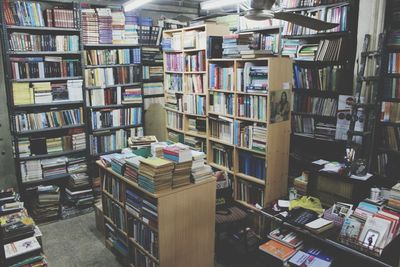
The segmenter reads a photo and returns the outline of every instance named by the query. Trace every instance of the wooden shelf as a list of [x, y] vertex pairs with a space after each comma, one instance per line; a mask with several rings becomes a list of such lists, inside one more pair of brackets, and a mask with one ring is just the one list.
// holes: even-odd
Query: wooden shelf
[[165, 110], [178, 113], [183, 115], [184, 113], [184, 112], [176, 110], [171, 108], [165, 107]]
[[208, 162], [208, 163], [210, 166], [226, 172], [230, 174], [234, 174], [235, 173], [227, 168], [228, 167], [222, 166], [220, 165], [212, 162]]
[[78, 56], [81, 55], [81, 51], [10, 51], [6, 54], [13, 55], [26, 55], [30, 56], [47, 55], [74, 55]]
[[184, 131], [179, 129], [177, 129], [167, 126], [167, 129], [173, 131], [178, 132], [184, 134]]
[[266, 153], [266, 151], [260, 151], [244, 147], [238, 146], [236, 146], [237, 149], [246, 151], [248, 152], [257, 154], [261, 155], [265, 155]]
[[239, 172], [240, 173], [236, 173], [235, 175], [240, 178], [247, 181], [258, 184], [264, 186], [265, 186], [265, 181], [252, 176], [247, 175]]
[[234, 144], [230, 143], [227, 141], [221, 140], [217, 138], [211, 137], [211, 135], [208, 139], [213, 142], [221, 144], [232, 147], [236, 146]]
[[218, 89], [210, 89], [207, 91], [211, 92], [224, 93], [235, 94], [235, 91], [222, 90]]
[[207, 116], [206, 115], [202, 115], [187, 113], [183, 113], [187, 116], [196, 117], [206, 118]]
[[188, 135], [200, 138], [207, 138], [207, 137], [206, 133], [204, 133], [202, 134], [191, 131], [185, 131], [185, 134]]
[[113, 195], [108, 192], [107, 191], [103, 189], [102, 192], [103, 194], [109, 198], [114, 202], [118, 204], [119, 206], [123, 207], [125, 206], [124, 203], [121, 202], [113, 197]]
[[240, 200], [236, 200], [236, 202], [237, 202], [241, 205], [252, 210], [257, 211], [255, 212], [260, 212], [260, 210], [255, 207], [255, 206], [248, 203], [244, 201]]
[[85, 88], [88, 90], [102, 89], [109, 88], [123, 87], [130, 86], [138, 86], [142, 84], [142, 82], [137, 82], [133, 83], [123, 84], [111, 85], [95, 86], [86, 86]]
[[208, 49], [205, 48], [201, 48], [187, 49], [184, 48], [183, 52], [196, 52], [205, 51]]
[[141, 66], [141, 64], [139, 63], [133, 63], [131, 64], [111, 64], [95, 65], [86, 65], [83, 67], [87, 69], [98, 68], [106, 68], [119, 67], [136, 66]]
[[207, 72], [205, 71], [185, 71], [184, 74], [207, 74]]
[[18, 160], [23, 161], [35, 160], [42, 159], [53, 158], [62, 156], [66, 156], [84, 153], [86, 152], [86, 149], [81, 149], [79, 150], [74, 150], [57, 152], [41, 155], [24, 156], [22, 157], [17, 158]]
[[150, 258], [150, 259], [158, 264], [159, 264], [159, 260], [144, 248], [139, 244], [131, 237], [130, 236], [129, 241], [137, 248], [138, 248]]
[[241, 92], [236, 92], [236, 94], [241, 95], [249, 95], [262, 96], [267, 97], [268, 95], [268, 93], [257, 93]]
[[231, 118], [233, 119], [234, 117], [235, 119], [234, 115], [226, 114], [222, 114], [215, 112], [210, 112], [209, 110], [208, 114], [210, 115], [221, 116]]
[[35, 78], [17, 79], [12, 79], [11, 82], [16, 82], [20, 83], [25, 82], [47, 82], [58, 81], [75, 80], [79, 80], [84, 78], [81, 76], [75, 76], [73, 77], [65, 77], [47, 78]]
[[351, 36], [351, 33], [348, 31], [343, 31], [341, 32], [335, 32], [319, 33], [315, 34], [297, 35], [283, 35], [282, 38], [287, 39], [310, 39], [325, 38], [329, 38], [342, 37]]
[[31, 26], [23, 26], [11, 25], [7, 25], [6, 28], [7, 30], [12, 31], [44, 31], [63, 32], [74, 32], [79, 33], [80, 31], [80, 29], [72, 28], [59, 28], [55, 27]]
[[87, 108], [92, 109], [108, 109], [125, 108], [135, 106], [139, 106], [143, 104], [143, 102], [139, 103], [133, 103], [115, 104], [108, 105], [94, 106], [87, 106]]
[[43, 178], [39, 180], [29, 181], [22, 181], [22, 184], [25, 188], [30, 187], [46, 184], [58, 182], [65, 182], [70, 178], [70, 174], [68, 172], [67, 174], [63, 174], [55, 175], [52, 176], [47, 178]]
[[242, 117], [236, 116], [236, 119], [241, 120], [254, 122], [259, 123], [267, 123], [267, 121], [250, 118], [246, 117]]
[[110, 224], [126, 238], [128, 238], [128, 234], [121, 229], [117, 227], [117, 225], [110, 219], [112, 218], [110, 218], [103, 213], [104, 219]]
[[44, 103], [31, 104], [19, 105], [14, 105], [14, 108], [18, 110], [28, 110], [42, 108], [52, 108], [56, 107], [65, 108], [65, 106], [71, 106], [82, 105], [85, 103], [82, 101], [58, 101], [60, 102]]
[[128, 47], [141, 47], [141, 45], [139, 44], [84, 44], [84, 47], [87, 48], [111, 48]]
[[92, 129], [93, 134], [94, 133], [97, 132], [110, 131], [115, 130], [128, 129], [140, 127], [142, 126], [142, 124], [139, 124], [135, 125], [130, 125], [118, 126], [102, 128]]
[[168, 70], [164, 71], [165, 73], [170, 74], [182, 74], [185, 72], [181, 71], [175, 71]]

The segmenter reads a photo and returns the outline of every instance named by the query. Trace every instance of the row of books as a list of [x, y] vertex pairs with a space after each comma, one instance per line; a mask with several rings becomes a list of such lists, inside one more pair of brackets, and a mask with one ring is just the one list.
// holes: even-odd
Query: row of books
[[262, 186], [239, 179], [238, 179], [235, 185], [235, 189], [236, 199], [244, 202], [254, 206], [257, 204], [260, 206], [264, 206], [264, 198], [265, 196], [264, 189]]
[[[157, 26], [152, 25], [152, 21], [150, 25], [145, 25], [141, 24], [139, 27], [139, 40], [140, 44], [145, 45], [154, 45], [158, 46], [161, 44], [163, 27]], [[141, 19], [141, 23], [143, 23], [143, 19]]]
[[145, 66], [145, 64], [142, 68], [142, 76], [144, 80], [157, 79], [163, 78], [163, 67], [161, 66]]
[[297, 50], [297, 59], [301, 60], [312, 61], [339, 61], [342, 57], [343, 53], [343, 49], [344, 43], [343, 38], [339, 38], [335, 39], [328, 39], [322, 40], [317, 44], [312, 44], [300, 45]]
[[294, 95], [293, 111], [298, 112], [302, 112], [316, 115], [329, 116], [336, 116], [337, 110], [337, 101], [336, 99], [316, 97], [307, 96], [299, 95]]
[[184, 57], [185, 63], [185, 71], [190, 72], [199, 72], [206, 71], [206, 62], [205, 51], [203, 50], [196, 53], [192, 55], [185, 55], [185, 59]]
[[314, 136], [315, 126], [315, 122], [313, 117], [310, 117], [298, 115], [293, 115], [292, 118], [292, 129], [294, 133], [312, 137]]
[[110, 199], [111, 198], [106, 197], [103, 199], [105, 199], [104, 203], [105, 203], [103, 210], [104, 212], [104, 216], [107, 216], [114, 224], [117, 228], [124, 232], [128, 231], [127, 230], [125, 214], [124, 208]]
[[125, 148], [127, 145], [128, 136], [128, 132], [124, 130], [121, 129], [114, 132], [108, 132], [104, 134], [98, 135], [91, 135], [89, 136], [90, 148], [90, 154], [93, 155], [98, 155], [103, 153], [107, 153], [121, 149]]
[[182, 75], [176, 74], [170, 74], [166, 73], [164, 76], [164, 83], [165, 89], [166, 91], [175, 92], [183, 92], [183, 82]]
[[252, 41], [253, 34], [251, 33], [248, 33], [244, 34], [235, 34], [225, 35], [223, 36], [222, 49], [223, 49], [222, 53], [222, 57], [227, 58], [240, 58], [243, 51], [248, 51], [250, 50], [250, 46], [249, 46]]
[[233, 171], [233, 148], [231, 147], [225, 146], [221, 144], [214, 143], [213, 142], [211, 146], [212, 158], [212, 162], [218, 165], [226, 168], [229, 170]]
[[35, 223], [32, 217], [29, 216], [27, 211], [24, 207], [24, 203], [19, 201], [19, 195], [11, 188], [6, 189], [0, 189], [0, 196], [1, 210], [0, 219], [0, 238], [2, 242], [2, 248], [3, 252], [2, 263], [5, 266], [21, 266], [25, 265], [40, 266], [47, 266], [48, 262], [47, 259], [43, 253], [42, 244], [42, 234], [39, 228]]
[[234, 94], [216, 92], [212, 92], [211, 94], [210, 92], [210, 100], [209, 98], [210, 103], [209, 108], [209, 112], [217, 113], [223, 115], [229, 115], [233, 116], [234, 114]]
[[399, 123], [400, 121], [400, 103], [394, 102], [382, 102], [381, 114], [381, 118], [380, 118], [382, 122], [388, 122]]
[[131, 235], [135, 242], [137, 243], [143, 248], [156, 258], [160, 257], [159, 256], [158, 247], [158, 236], [157, 232], [148, 227], [147, 225], [140, 220], [133, 218], [132, 219], [129, 223], [130, 224], [129, 229], [129, 231], [133, 234]]
[[199, 31], [193, 30], [191, 31], [185, 31], [183, 34], [183, 48], [186, 49], [206, 49], [206, 32], [202, 31]]
[[377, 173], [383, 177], [397, 177], [397, 175], [399, 171], [398, 156], [392, 153], [378, 153], [376, 159]]
[[[348, 5], [343, 5], [345, 6], [329, 7], [324, 8], [317, 10], [308, 10], [296, 11], [296, 13], [303, 15], [312, 17], [321, 20], [332, 23], [336, 23], [339, 25], [332, 29], [327, 30], [326, 32], [339, 32], [348, 30], [348, 15], [350, 8]], [[318, 33], [318, 31], [308, 28], [289, 22], [284, 22], [284, 25], [282, 33], [284, 35], [307, 35], [314, 34]]]
[[19, 83], [12, 83], [14, 104], [15, 105], [46, 104], [69, 101], [83, 101], [83, 94], [82, 90], [83, 80], [69, 80], [65, 83], [55, 82]]
[[400, 43], [400, 31], [394, 29], [389, 32], [389, 35], [387, 43], [390, 46], [398, 46]]
[[126, 64], [141, 64], [141, 48], [127, 48], [125, 49], [112, 49], [90, 50], [84, 50], [84, 65], [103, 65]]
[[253, 33], [252, 40], [251, 38], [250, 49], [252, 50], [246, 51], [241, 51], [241, 57], [244, 58], [252, 58], [263, 57], [269, 54], [277, 54], [279, 53], [280, 45], [280, 35], [278, 34]]
[[155, 95], [159, 95], [164, 94], [164, 86], [162, 82], [151, 82], [149, 83], [143, 83], [143, 92], [145, 96]]
[[78, 10], [75, 6], [72, 8], [68, 9], [60, 7], [56, 7], [48, 9], [43, 9], [44, 5], [38, 2], [22, 1], [5, 1], [4, 3], [5, 21], [7, 25], [30, 26], [39, 27], [43, 27], [74, 28], [78, 28], [79, 24], [79, 15]]
[[204, 115], [205, 117], [206, 113], [206, 96], [189, 94], [183, 96], [183, 105], [184, 109], [183, 111], [187, 114]]
[[87, 106], [101, 106], [110, 105], [131, 104], [135, 104], [142, 103], [142, 88], [135, 86], [129, 86], [127, 87], [116, 87], [112, 88], [96, 89], [90, 90], [87, 96]]
[[91, 115], [91, 119], [92, 129], [98, 129], [114, 127], [127, 126], [139, 126], [142, 122], [142, 110], [139, 106], [134, 108], [128, 108], [120, 109], [92, 111]]
[[170, 111], [167, 110], [167, 121], [166, 121], [168, 126], [178, 130], [183, 130], [183, 115], [179, 113]]
[[13, 79], [21, 79], [44, 78], [73, 77], [80, 76], [81, 74], [81, 67], [80, 63], [78, 59], [65, 59], [61, 57], [53, 57], [47, 56], [45, 57], [18, 58], [14, 57], [10, 58], [12, 74]]
[[267, 119], [267, 97], [261, 96], [257, 96], [245, 95], [243, 96], [238, 96], [237, 99], [237, 115], [238, 117], [242, 117], [254, 119], [262, 121], [266, 121]]
[[184, 70], [184, 66], [183, 61], [184, 63], [184, 58], [183, 54], [179, 53], [175, 53], [171, 54], [167, 53], [165, 55], [165, 63], [166, 69], [165, 71], [179, 72], [183, 72]]
[[266, 180], [266, 160], [264, 155], [257, 155], [252, 153], [244, 152], [240, 152], [239, 155], [239, 172], [249, 176], [254, 177], [261, 180]]
[[19, 132], [44, 129], [49, 128], [53, 128], [83, 124], [83, 112], [82, 107], [78, 109], [74, 109], [58, 111], [53, 111], [38, 113], [22, 113], [15, 115], [16, 132]]
[[225, 67], [218, 64], [209, 64], [209, 89], [216, 90], [233, 91], [234, 89], [234, 71], [232, 67]]
[[77, 173], [71, 175], [65, 189], [65, 199], [63, 204], [61, 208], [61, 215], [63, 219], [65, 219], [73, 217], [93, 211], [94, 197], [94, 191], [90, 182], [89, 177], [85, 171]]
[[162, 49], [167, 52], [170, 51], [181, 51], [183, 47], [182, 42], [182, 33], [180, 32], [175, 32], [170, 36], [164, 36], [162, 42]]
[[158, 63], [162, 63], [163, 61], [163, 55], [158, 47], [153, 47], [143, 46], [142, 49], [142, 60], [147, 63], [147, 62]]
[[253, 150], [262, 152], [266, 152], [267, 148], [266, 146], [267, 136], [267, 129], [264, 125], [260, 125], [256, 123], [251, 123], [238, 120], [235, 120], [233, 124], [234, 134], [233, 143], [239, 147], [247, 148]]
[[41, 137], [19, 138], [18, 143], [19, 153], [20, 157], [27, 157], [35, 155], [43, 155], [65, 151], [82, 150], [86, 148], [85, 133], [81, 132], [77, 133], [72, 133], [75, 131], [71, 131], [71, 135], [49, 138]]
[[135, 83], [141, 81], [140, 68], [136, 66], [124, 66], [120, 67], [100, 68], [89, 69], [85, 69], [84, 73], [85, 81], [85, 86], [88, 87], [94, 86], [92, 87], [110, 86], [126, 84]]
[[186, 75], [185, 83], [185, 87], [189, 93], [197, 93], [204, 94], [206, 90], [207, 82], [206, 76], [201, 74], [189, 74], [191, 75]]
[[69, 52], [77, 52], [80, 50], [79, 41], [79, 36], [75, 35], [53, 35], [45, 34], [39, 35], [17, 32], [13, 32], [9, 34], [9, 49], [12, 51], [46, 51]]
[[243, 69], [241, 68], [237, 69], [237, 81], [236, 90], [240, 92], [257, 93], [267, 93], [269, 88], [268, 75], [269, 69], [268, 71], [268, 66], [257, 66], [253, 63], [249, 62], [246, 62]]
[[394, 151], [400, 151], [400, 127], [398, 126], [388, 126], [386, 127], [382, 127], [382, 130], [381, 143], [383, 147]]
[[400, 53], [389, 53], [388, 64], [388, 73], [400, 73]]
[[122, 231], [117, 230], [113, 224], [109, 222], [105, 222], [105, 237], [106, 239], [118, 253], [124, 257], [127, 257], [129, 252], [129, 246], [127, 242], [126, 235], [123, 234]]
[[307, 7], [312, 7], [321, 5], [334, 4], [338, 3], [345, 2], [344, 0], [284, 0], [281, 5], [286, 8], [290, 8]]
[[172, 93], [167, 92], [165, 95], [166, 100], [165, 101], [165, 106], [168, 108], [182, 112], [183, 112], [184, 109], [183, 104], [183, 96], [182, 94], [178, 94]]
[[396, 78], [390, 78], [385, 81], [385, 86], [383, 92], [383, 97], [386, 98], [400, 99], [400, 79]]
[[206, 133], [207, 124], [207, 120], [206, 118], [198, 117], [188, 117], [187, 124], [188, 122], [188, 130], [190, 131], [199, 133], [204, 134]]
[[211, 137], [214, 138], [218, 139], [221, 141], [226, 142], [232, 144], [234, 143], [234, 140], [233, 135], [234, 137], [233, 119], [222, 116], [210, 116], [209, 119], [209, 132]]
[[341, 84], [345, 75], [345, 70], [340, 66], [331, 66], [319, 68], [313, 67], [303, 67], [297, 64], [294, 64], [294, 88], [303, 89], [310, 89], [320, 91], [330, 91], [335, 92], [342, 87]]

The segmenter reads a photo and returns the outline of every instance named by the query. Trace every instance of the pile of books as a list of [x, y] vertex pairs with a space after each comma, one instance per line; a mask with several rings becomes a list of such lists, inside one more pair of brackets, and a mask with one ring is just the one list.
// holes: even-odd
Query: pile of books
[[88, 168], [86, 160], [86, 158], [82, 156], [79, 156], [73, 157], [72, 156], [68, 158], [68, 163], [67, 170], [69, 174], [74, 174], [79, 173], [86, 172]]
[[331, 123], [327, 123], [317, 122], [315, 125], [314, 133], [314, 137], [320, 139], [327, 140], [331, 140], [335, 139], [336, 133], [336, 125]]
[[39, 229], [35, 224], [32, 218], [28, 214], [24, 207], [23, 203], [18, 201], [19, 197], [12, 188], [0, 189], [0, 204], [1, 208], [0, 215], [0, 238], [4, 251], [5, 258], [2, 258], [2, 262], [7, 266], [47, 266], [47, 261], [41, 250], [41, 233]]
[[293, 182], [293, 186], [296, 190], [298, 194], [305, 196], [307, 195], [308, 181], [308, 174], [307, 172], [303, 172], [301, 176], [295, 178]]
[[143, 160], [144, 158], [140, 156], [135, 156], [137, 157], [132, 157], [125, 159], [125, 165], [124, 176], [129, 179], [137, 183], [138, 181], [139, 172], [140, 160]]
[[94, 202], [94, 197], [92, 188], [89, 180], [89, 176], [85, 173], [79, 173], [71, 175], [71, 176], [65, 189], [65, 196], [66, 202], [62, 209], [62, 218], [69, 218], [73, 216], [79, 215], [93, 210], [92, 206]]
[[159, 48], [155, 47], [142, 47], [142, 60], [145, 62], [149, 62], [162, 63], [163, 61], [163, 57], [161, 52]]
[[60, 187], [53, 185], [48, 186], [38, 186], [37, 191], [37, 198], [32, 210], [33, 216], [36, 221], [46, 221], [58, 218], [60, 209]]
[[138, 26], [138, 18], [134, 12], [125, 12], [125, 38], [124, 43], [135, 45], [139, 44]]
[[223, 36], [223, 41], [222, 45], [223, 51], [223, 57], [230, 58], [240, 58], [241, 56], [241, 52], [250, 50], [250, 46], [249, 46], [252, 40], [252, 33], [248, 33], [250, 34], [235, 34], [227, 35]]
[[86, 148], [86, 137], [85, 133], [77, 133], [72, 135], [72, 150], [81, 150]]
[[99, 31], [98, 18], [95, 10], [93, 9], [82, 9], [81, 13], [82, 15], [82, 26], [83, 34], [82, 39], [84, 44], [98, 44], [99, 42]]
[[388, 206], [399, 211], [400, 211], [400, 183], [398, 183], [392, 187], [390, 191], [390, 194], [388, 202]]
[[121, 11], [113, 10], [111, 14], [112, 16], [112, 40], [114, 44], [120, 44], [124, 42], [125, 24], [125, 16], [123, 12]]
[[43, 173], [43, 177], [44, 179], [49, 178], [60, 175], [67, 174], [67, 166], [68, 158], [64, 157], [59, 157], [57, 158], [45, 159], [41, 161], [41, 166]]
[[124, 88], [122, 95], [122, 104], [139, 104], [143, 102], [142, 95], [142, 89], [140, 88]]
[[22, 181], [25, 182], [40, 180], [41, 180], [43, 176], [42, 173], [41, 160], [30, 160], [28, 161], [24, 161], [20, 163], [21, 175]]
[[206, 156], [204, 152], [202, 152], [191, 150], [192, 157], [191, 178], [192, 182], [195, 183], [195, 184], [208, 179], [212, 177], [213, 173], [212, 168], [208, 165], [205, 164], [205, 158]]
[[129, 147], [133, 148], [145, 146], [151, 146], [151, 144], [158, 142], [156, 136], [133, 136], [128, 139], [128, 141]]
[[151, 154], [153, 157], [157, 157], [162, 158], [163, 156], [163, 149], [169, 145], [165, 142], [155, 142], [151, 144]]
[[186, 185], [190, 183], [190, 175], [192, 164], [192, 157], [191, 150], [186, 146], [178, 144], [166, 147], [163, 150], [164, 155], [162, 156], [166, 159], [174, 162], [174, 167], [172, 181], [172, 186], [173, 188]]
[[102, 44], [112, 44], [113, 42], [112, 21], [111, 9], [109, 8], [98, 8], [96, 9], [98, 18], [99, 33], [99, 43]]
[[264, 57], [268, 55], [275, 54], [279, 53], [280, 43], [280, 35], [278, 34], [269, 34], [253, 33], [252, 37], [250, 39], [250, 50], [245, 50], [240, 52], [242, 58], [248, 59], [259, 58]]
[[167, 160], [159, 158], [148, 158], [140, 160], [139, 173], [138, 183], [140, 187], [141, 187], [152, 193], [157, 193], [161, 191], [170, 189], [172, 184], [172, 172], [174, 168], [174, 164]]
[[149, 83], [144, 83], [143, 86], [143, 91], [144, 95], [148, 96], [151, 95], [160, 95], [164, 94], [164, 87], [162, 82], [151, 82]]

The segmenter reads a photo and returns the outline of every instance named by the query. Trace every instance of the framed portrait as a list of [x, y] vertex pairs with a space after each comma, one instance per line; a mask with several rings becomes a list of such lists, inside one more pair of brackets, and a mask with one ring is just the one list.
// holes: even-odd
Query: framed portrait
[[289, 90], [279, 90], [277, 91], [271, 91], [269, 92], [269, 96], [270, 102], [269, 100], [270, 116], [270, 123], [277, 123], [285, 121], [287, 121], [290, 119], [291, 101], [291, 91]]

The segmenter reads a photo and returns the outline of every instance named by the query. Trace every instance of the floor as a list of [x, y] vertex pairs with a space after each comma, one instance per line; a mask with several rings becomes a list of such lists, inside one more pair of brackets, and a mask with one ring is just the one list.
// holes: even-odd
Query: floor
[[[101, 234], [97, 230], [95, 224], [95, 217], [94, 213], [90, 213], [84, 215], [69, 219], [51, 223], [39, 225], [43, 235], [43, 245], [45, 254], [48, 258], [50, 267], [98, 267], [102, 266], [113, 267], [121, 267], [112, 252], [106, 248], [102, 240]], [[215, 267], [254, 267], [255, 265], [248, 265], [249, 261], [245, 260], [246, 264], [233, 260], [228, 263], [222, 264], [215, 263]]]

